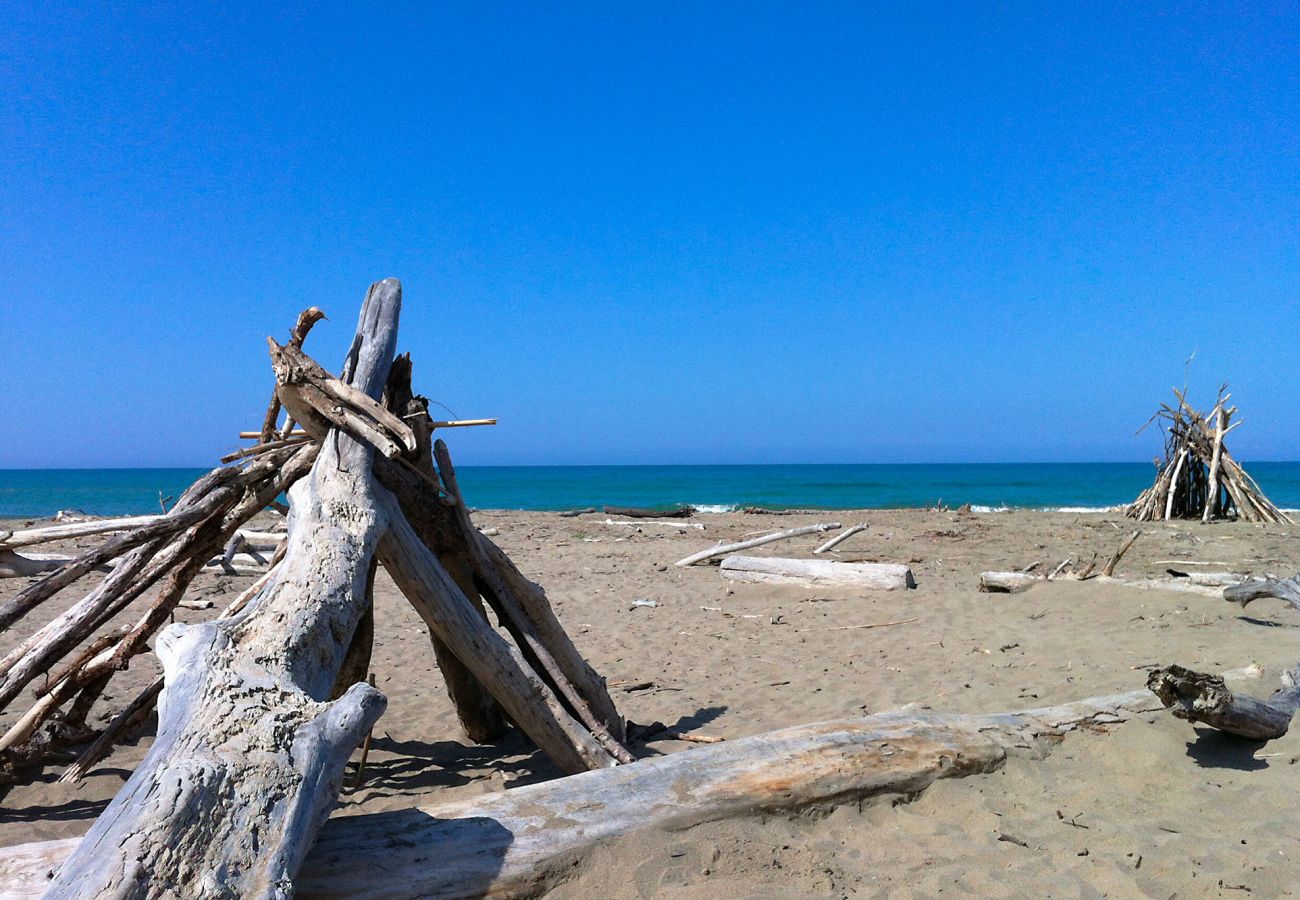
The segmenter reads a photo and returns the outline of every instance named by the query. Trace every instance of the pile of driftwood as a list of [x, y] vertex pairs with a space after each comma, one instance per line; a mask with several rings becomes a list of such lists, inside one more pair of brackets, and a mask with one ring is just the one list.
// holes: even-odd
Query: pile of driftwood
[[1242, 422], [1229, 422], [1238, 409], [1226, 405], [1231, 395], [1225, 393], [1225, 385], [1209, 415], [1203, 415], [1187, 403], [1184, 391], [1174, 390], [1178, 405], [1163, 404], [1151, 421], [1162, 420], [1165, 428], [1165, 451], [1154, 484], [1142, 492], [1125, 510], [1126, 515], [1141, 521], [1197, 518], [1206, 523], [1216, 518], [1236, 517], [1246, 521], [1290, 523], [1291, 519], [1268, 500], [1257, 484], [1227, 450], [1223, 439]]
[[[457, 712], [471, 740], [490, 741], [513, 722], [565, 772], [574, 773], [630, 762], [622, 721], [606, 688], [558, 623], [541, 588], [527, 580], [495, 544], [472, 527], [445, 444], [433, 441], [426, 401], [412, 393], [410, 357], [394, 358], [401, 291], [395, 279], [372, 285], [342, 374], [335, 378], [302, 351], [302, 342], [319, 311], [306, 311], [286, 344], [269, 343], [278, 386], [258, 445], [198, 480], [165, 515], [150, 517], [52, 570], [0, 606], [0, 626], [7, 629], [94, 570], [115, 560], [110, 573], [59, 614], [18, 643], [0, 662], [0, 707], [11, 708], [27, 688], [36, 696], [0, 741], [4, 764], [11, 774], [70, 746], [90, 743], [64, 777], [79, 777], [130, 723], [158, 705], [158, 733], [148, 754], [53, 881], [55, 894], [84, 896], [163, 895], [282, 896], [336, 798], [346, 761], [386, 706], [386, 698], [366, 682], [372, 638], [371, 593], [376, 565], [382, 565], [423, 618]], [[291, 502], [287, 534], [278, 542], [267, 573], [213, 621], [164, 627], [192, 581], [253, 518], [287, 491]], [[113, 677], [154, 640], [165, 673], [95, 736], [86, 729], [87, 713]], [[111, 620], [153, 591], [133, 622], [104, 630]], [[281, 403], [290, 420], [278, 426]], [[485, 602], [501, 627], [490, 625]]]

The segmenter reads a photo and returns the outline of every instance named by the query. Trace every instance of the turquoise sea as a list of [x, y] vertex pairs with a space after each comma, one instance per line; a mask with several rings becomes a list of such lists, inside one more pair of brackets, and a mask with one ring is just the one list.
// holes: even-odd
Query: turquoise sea
[[[970, 504], [981, 507], [1100, 508], [1130, 501], [1152, 480], [1155, 471], [1150, 463], [1035, 464], [892, 464], [518, 467], [514, 466], [464, 466], [457, 469], [465, 499], [475, 507], [553, 510], [605, 505], [668, 507], [684, 503], [715, 510], [754, 505], [778, 508], [880, 508]], [[159, 510], [158, 497], [177, 497], [204, 469], [28, 469], [0, 471], [0, 517], [41, 517], [66, 508], [102, 515], [142, 514]], [[1300, 462], [1261, 462], [1245, 465], [1275, 503], [1286, 508], [1300, 508]]]

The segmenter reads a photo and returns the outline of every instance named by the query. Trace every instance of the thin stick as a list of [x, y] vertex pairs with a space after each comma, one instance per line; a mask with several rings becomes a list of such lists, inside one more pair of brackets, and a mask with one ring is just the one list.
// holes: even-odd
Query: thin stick
[[[353, 787], [356, 788], [361, 785], [367, 760], [373, 733], [373, 726], [368, 730], [362, 745], [362, 754], [355, 777]], [[372, 672], [369, 676], [368, 681], [371, 687], [375, 687], [375, 677]]]
[[1113, 556], [1109, 558], [1104, 567], [1101, 574], [1108, 577], [1113, 575], [1116, 566], [1120, 560], [1135, 542], [1141, 534], [1141, 529], [1134, 531], [1125, 541]]
[[820, 628], [816, 628], [796, 629], [796, 632], [814, 632], [838, 630], [865, 629], [888, 627], [912, 623], [918, 621], [918, 617], [915, 617], [903, 620], [879, 623], [872, 623], [842, 626], [836, 626]]
[[869, 527], [867, 523], [860, 523], [849, 527], [817, 548], [813, 550], [813, 554], [821, 554], [829, 551], [852, 536], [865, 530]]
[[687, 567], [708, 559], [727, 555], [737, 551], [777, 541], [815, 533], [830, 531], [841, 527], [839, 522], [834, 522], [800, 527], [741, 542], [718, 546], [692, 555], [678, 561], [675, 565], [679, 567]]

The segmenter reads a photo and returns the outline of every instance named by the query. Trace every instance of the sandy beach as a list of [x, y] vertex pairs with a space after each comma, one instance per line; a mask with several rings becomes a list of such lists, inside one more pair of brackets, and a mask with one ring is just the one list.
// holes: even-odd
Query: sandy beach
[[[1034, 707], [1143, 686], [1147, 668], [1174, 663], [1209, 672], [1261, 665], [1247, 689], [1265, 696], [1300, 655], [1300, 617], [1277, 600], [1262, 600], [1244, 611], [1211, 596], [1086, 582], [1052, 581], [1015, 595], [978, 593], [978, 573], [1111, 554], [1135, 526], [1115, 513], [964, 512], [939, 509], [838, 511], [776, 516], [733, 513], [696, 515], [704, 530], [650, 522], [610, 525], [603, 513], [570, 518], [541, 512], [477, 511], [473, 517], [547, 593], [577, 645], [609, 682], [624, 715], [635, 723], [663, 722], [677, 731], [732, 739], [790, 725], [919, 705], [956, 713]], [[831, 811], [709, 824], [681, 832], [643, 833], [603, 847], [552, 893], [555, 897], [880, 896], [1196, 896], [1287, 895], [1300, 875], [1300, 853], [1289, 828], [1300, 783], [1300, 735], [1258, 745], [1196, 730], [1160, 711], [1123, 724], [1071, 734], [1048, 754], [1018, 754], [993, 774], [940, 782], [917, 798], [899, 797]], [[375, 731], [364, 782], [343, 792], [336, 816], [354, 815], [491, 792], [554, 777], [559, 774], [515, 732], [496, 746], [470, 746], [460, 733], [420, 620], [382, 573], [376, 591], [375, 681], [390, 703]], [[756, 532], [830, 520], [871, 525], [840, 547], [839, 560], [905, 562], [916, 573], [916, 590], [887, 592], [730, 583], [712, 566], [675, 568], [672, 562], [696, 550]], [[1117, 571], [1129, 577], [1160, 576], [1168, 569], [1290, 575], [1300, 567], [1300, 526], [1148, 523]], [[0, 846], [82, 834], [148, 749], [152, 724], [75, 786], [53, 783], [58, 769], [8, 789], [0, 806]], [[151, 653], [114, 681], [90, 720], [98, 722], [158, 672]], [[215, 611], [177, 611], [184, 622], [209, 618], [253, 579], [203, 575], [189, 596], [216, 601]], [[70, 591], [2, 636], [4, 651], [79, 596]], [[754, 554], [807, 558], [822, 538], [809, 536], [760, 548]], [[634, 748], [640, 756], [690, 751], [690, 743], [653, 739]], [[0, 582], [0, 596], [11, 597], [27, 580]]]

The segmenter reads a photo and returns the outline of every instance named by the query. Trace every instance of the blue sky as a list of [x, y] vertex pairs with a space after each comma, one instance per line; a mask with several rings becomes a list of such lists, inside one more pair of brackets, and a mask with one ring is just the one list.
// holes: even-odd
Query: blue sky
[[1189, 368], [1193, 394], [1207, 405], [1219, 381], [1230, 381], [1245, 420], [1233, 446], [1242, 458], [1300, 459], [1300, 7], [1290, 4], [905, 6], [901, 4], [316, 4], [296, 13], [279, 4], [62, 4], [15, 2], [0, 11], [0, 352], [8, 385], [0, 395], [0, 467], [208, 465], [260, 419], [271, 383], [263, 336], [283, 336], [303, 305], [327, 310], [307, 349], [337, 369], [368, 283], [388, 275], [404, 281], [402, 348], [415, 354], [417, 387], [461, 416], [500, 416], [501, 426], [451, 436], [461, 464], [1150, 460], [1159, 439], [1132, 434]]

